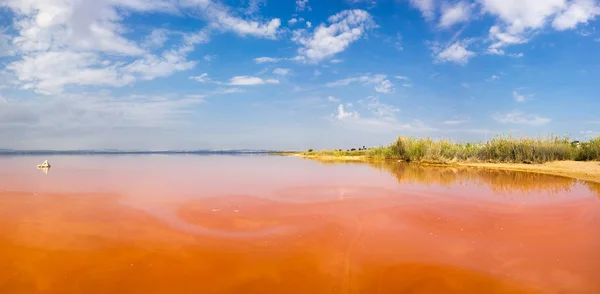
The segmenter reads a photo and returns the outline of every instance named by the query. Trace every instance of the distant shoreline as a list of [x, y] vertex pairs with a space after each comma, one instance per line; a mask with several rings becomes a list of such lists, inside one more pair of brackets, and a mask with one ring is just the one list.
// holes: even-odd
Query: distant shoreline
[[[568, 177], [598, 183], [600, 183], [600, 161], [553, 161], [549, 162], [537, 164], [513, 163], [499, 163], [467, 162], [437, 163], [420, 162], [410, 163], [426, 166], [457, 167], [465, 167], [513, 171], [526, 172], [530, 172]], [[367, 157], [363, 155], [353, 156], [320, 155], [316, 154], [307, 154], [303, 152], [280, 152], [279, 155], [286, 156], [291, 156], [323, 162], [382, 162], [386, 161], [391, 162], [402, 162], [401, 160], [383, 159]]]
[[113, 150], [0, 150], [0, 156], [40, 156], [45, 155], [49, 156], [58, 155], [162, 155], [175, 155], [179, 154], [186, 155], [184, 154], [195, 155], [220, 155], [218, 154], [229, 155], [260, 154], [262, 155], [271, 154], [275, 151], [259, 150], [188, 150], [190, 151], [182, 150], [150, 151], [135, 151]]

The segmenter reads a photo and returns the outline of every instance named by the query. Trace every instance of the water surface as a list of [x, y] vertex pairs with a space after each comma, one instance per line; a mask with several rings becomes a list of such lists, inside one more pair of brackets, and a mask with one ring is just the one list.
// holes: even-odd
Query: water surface
[[[295, 158], [270, 156], [125, 155], [121, 156], [0, 156], [0, 293], [600, 293], [600, 189], [598, 185], [562, 177], [516, 172], [425, 167], [401, 164], [326, 164]], [[34, 167], [47, 158], [53, 167], [46, 173]]]

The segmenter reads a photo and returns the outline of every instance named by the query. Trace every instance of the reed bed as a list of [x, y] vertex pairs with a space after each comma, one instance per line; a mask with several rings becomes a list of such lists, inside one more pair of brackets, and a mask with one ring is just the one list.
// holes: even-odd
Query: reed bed
[[400, 137], [390, 145], [372, 148], [363, 148], [359, 150], [327, 150], [311, 151], [307, 155], [322, 156], [362, 156], [374, 159], [391, 159], [412, 162], [441, 163], [464, 162], [518, 163], [542, 163], [551, 161], [572, 160], [586, 161], [595, 160], [600, 160], [600, 137], [584, 142], [571, 141], [568, 137], [561, 137], [553, 136], [534, 138], [503, 136], [498, 136], [486, 142], [480, 143], [456, 143], [449, 140], [435, 140], [427, 138]]

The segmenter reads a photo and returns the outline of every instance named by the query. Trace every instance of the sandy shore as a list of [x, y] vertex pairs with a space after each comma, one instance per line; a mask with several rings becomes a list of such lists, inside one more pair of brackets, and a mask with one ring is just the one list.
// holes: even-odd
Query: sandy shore
[[[465, 162], [461, 163], [439, 164], [425, 164], [423, 165], [450, 166], [462, 166], [480, 168], [533, 172], [570, 177], [578, 179], [600, 183], [600, 162], [594, 161], [581, 162], [579, 161], [557, 161], [540, 164], [528, 164], [506, 163], [473, 163]], [[300, 153], [288, 154], [294, 156], [321, 161], [334, 162], [359, 162], [376, 161], [372, 159], [364, 156], [333, 156], [307, 155]]]
[[586, 162], [572, 161], [558, 161], [554, 162], [550, 162], [542, 164], [520, 164], [498, 163], [462, 163], [458, 165], [482, 168], [486, 168], [518, 171], [533, 172], [556, 175], [565, 176], [600, 183], [600, 162], [590, 161]]

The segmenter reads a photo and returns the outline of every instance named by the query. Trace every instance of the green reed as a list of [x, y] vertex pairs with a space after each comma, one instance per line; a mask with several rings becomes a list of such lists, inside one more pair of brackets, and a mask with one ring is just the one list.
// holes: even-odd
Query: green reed
[[[498, 136], [484, 143], [455, 143], [449, 140], [434, 140], [427, 138], [398, 137], [396, 141], [390, 145], [367, 149], [362, 155], [377, 159], [394, 159], [418, 162], [443, 163], [462, 161], [483, 162], [530, 163], [540, 163], [561, 160], [600, 160], [600, 137], [578, 144], [571, 142], [568, 137], [561, 137], [553, 136], [534, 138], [503, 136]], [[357, 155], [352, 152], [339, 155]]]

